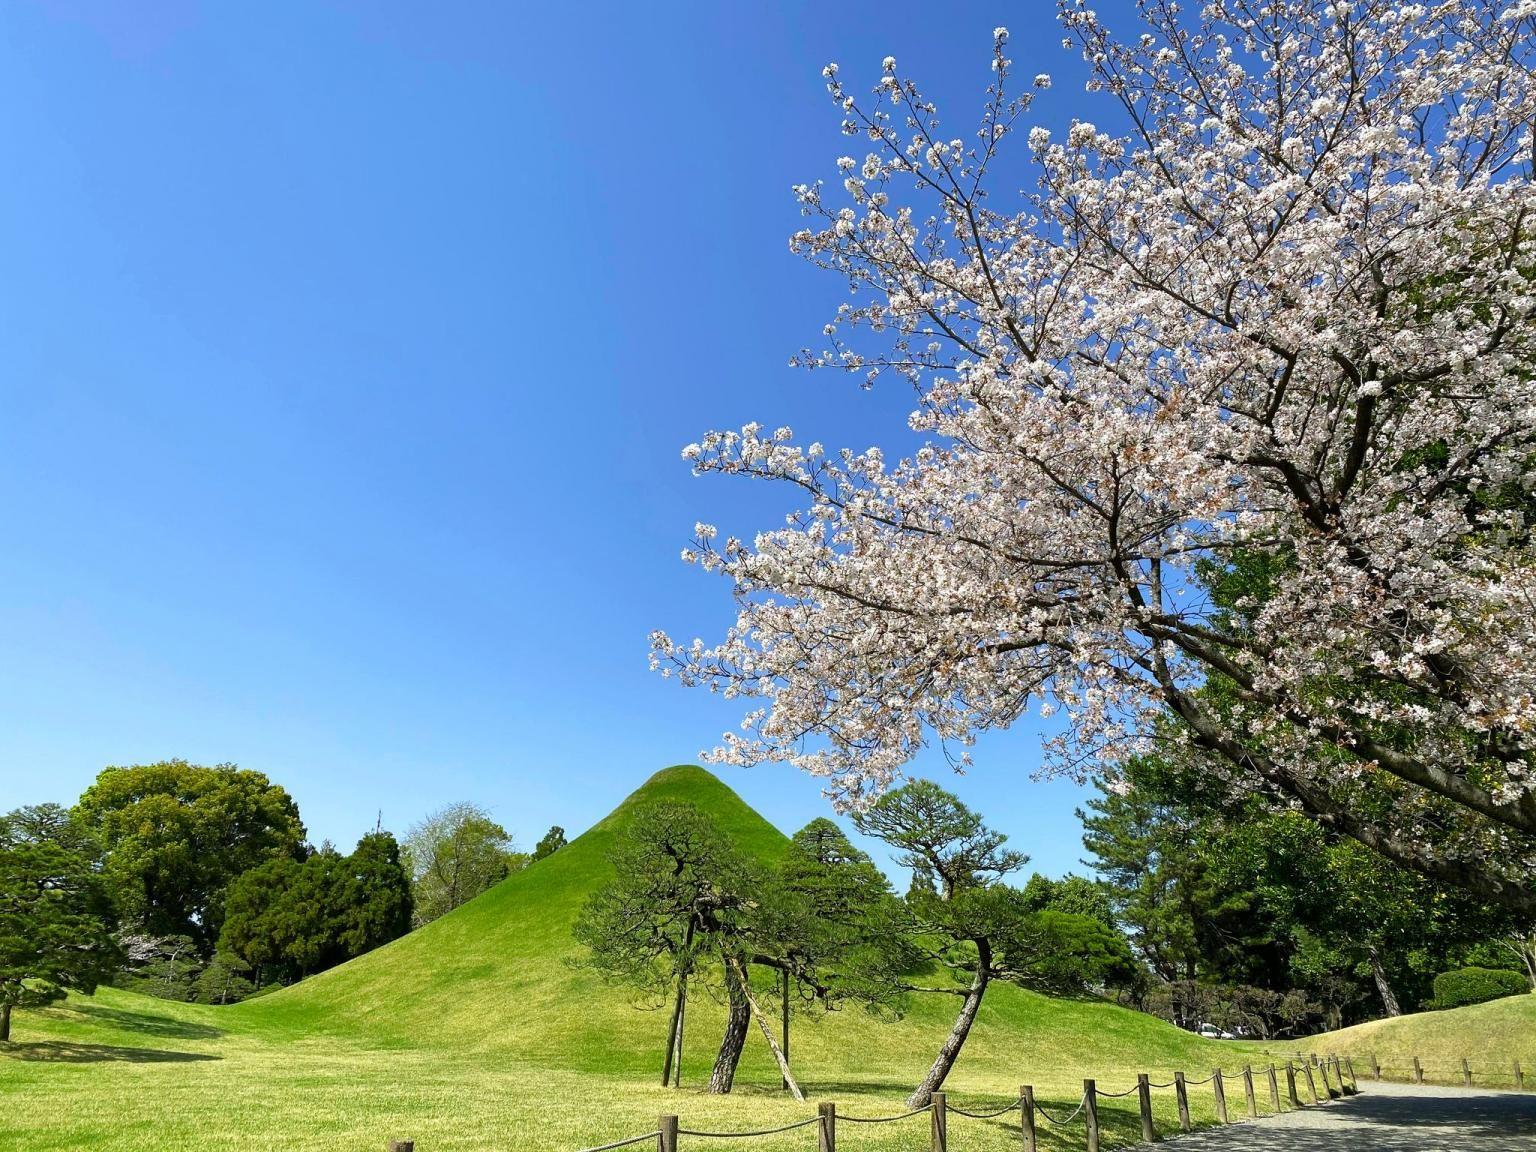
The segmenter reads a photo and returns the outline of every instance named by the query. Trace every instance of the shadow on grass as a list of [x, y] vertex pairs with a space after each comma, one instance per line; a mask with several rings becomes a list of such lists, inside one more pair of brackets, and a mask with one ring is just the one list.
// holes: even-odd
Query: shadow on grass
[[147, 1013], [130, 1011], [91, 1004], [71, 1004], [69, 1008], [90, 1021], [151, 1036], [184, 1039], [215, 1039], [223, 1035], [222, 1029]]
[[217, 1055], [144, 1048], [62, 1042], [35, 1042], [0, 1045], [0, 1056], [25, 1061], [51, 1063], [96, 1063], [100, 1062], [159, 1063], [201, 1062], [222, 1059]]

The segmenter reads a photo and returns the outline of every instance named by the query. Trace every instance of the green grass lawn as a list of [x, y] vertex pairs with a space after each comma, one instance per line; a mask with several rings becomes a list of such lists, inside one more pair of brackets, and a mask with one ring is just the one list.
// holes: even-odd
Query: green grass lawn
[[1447, 1011], [1425, 1012], [1369, 1022], [1309, 1039], [1296, 1050], [1352, 1056], [1358, 1077], [1365, 1081], [1373, 1054], [1379, 1061], [1386, 1079], [1409, 1080], [1414, 1056], [1419, 1057], [1427, 1081], [1458, 1084], [1462, 1082], [1461, 1061], [1465, 1058], [1472, 1068], [1474, 1085], [1493, 1087], [1514, 1087], [1513, 1061], [1520, 1061], [1528, 1090], [1536, 1090], [1536, 994], [1526, 994]]
[[[302, 1152], [378, 1152], [389, 1138], [415, 1138], [419, 1152], [489, 1152], [506, 1149], [572, 1150], [651, 1130], [661, 1112], [679, 1114], [685, 1128], [724, 1130], [769, 1127], [814, 1114], [816, 1100], [834, 1100], [845, 1115], [893, 1115], [931, 1060], [957, 1005], [953, 997], [918, 997], [903, 1020], [881, 1023], [856, 1010], [796, 1020], [792, 1061], [812, 1102], [798, 1105], [780, 1091], [778, 1071], [759, 1034], [752, 1032], [732, 1097], [710, 1097], [703, 1090], [725, 1015], [705, 996], [690, 998], [682, 1089], [656, 1086], [666, 1019], [569, 962], [578, 956], [569, 928], [585, 896], [607, 876], [607, 849], [638, 803], [662, 797], [684, 798], [709, 810], [741, 848], [764, 856], [780, 850], [786, 840], [713, 776], [695, 767], [662, 771], [588, 834], [448, 916], [362, 958], [273, 995], [227, 1008], [174, 1004], [109, 989], [38, 1012], [18, 1013], [11, 1047], [0, 1050], [0, 1151], [215, 1152], [258, 1148]], [[953, 1103], [979, 1111], [1032, 1083], [1045, 1106], [1070, 1112], [1088, 1075], [1110, 1092], [1129, 1088], [1142, 1070], [1165, 1082], [1176, 1068], [1196, 1077], [1261, 1059], [1258, 1046], [1206, 1041], [1145, 1015], [1105, 1003], [1056, 1000], [1002, 985], [991, 990], [948, 1088]], [[927, 1147], [922, 1117], [896, 1125], [839, 1126], [840, 1148], [882, 1150]], [[982, 1152], [1018, 1148], [1017, 1116], [991, 1121], [952, 1118], [951, 1148]], [[1102, 1102], [1107, 1144], [1133, 1142], [1139, 1130], [1133, 1098]], [[768, 1150], [814, 1148], [814, 1133], [803, 1131], [738, 1146]], [[1160, 1128], [1176, 1127], [1172, 1091], [1154, 1093]], [[1197, 1122], [1215, 1118], [1209, 1086], [1191, 1091]], [[1066, 1140], [1045, 1136], [1045, 1147], [1082, 1147], [1080, 1123]], [[1234, 1118], [1243, 1112], [1241, 1084], [1227, 1090]]]

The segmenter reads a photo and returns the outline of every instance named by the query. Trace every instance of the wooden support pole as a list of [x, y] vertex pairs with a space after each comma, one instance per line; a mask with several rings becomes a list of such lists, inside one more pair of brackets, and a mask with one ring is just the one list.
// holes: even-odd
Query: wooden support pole
[[819, 1125], [818, 1130], [818, 1152], [836, 1152], [836, 1106], [834, 1102], [823, 1102], [818, 1104]]
[[1276, 1072], [1274, 1064], [1270, 1063], [1267, 1069], [1267, 1078], [1271, 1108], [1274, 1113], [1278, 1113], [1282, 1110]]
[[1247, 1107], [1250, 1118], [1258, 1118], [1258, 1108], [1251, 1065], [1244, 1067], [1242, 1074], [1243, 1078]]
[[1473, 1082], [1472, 1073], [1468, 1059], [1464, 1057], [1461, 1062], [1463, 1075], [1464, 1086], [1471, 1087]]
[[1329, 1099], [1337, 1098], [1342, 1096], [1342, 1091], [1335, 1089], [1329, 1077], [1329, 1068], [1332, 1063], [1331, 1059], [1319, 1062], [1318, 1068], [1322, 1079], [1325, 1097]]
[[1096, 1082], [1092, 1079], [1083, 1079], [1084, 1099], [1084, 1112], [1087, 1129], [1087, 1152], [1100, 1152], [1100, 1134], [1097, 1104]]
[[1175, 1085], [1177, 1106], [1181, 1130], [1188, 1133], [1191, 1129], [1191, 1124], [1185, 1076], [1183, 1072], [1175, 1072]]
[[1377, 1055], [1373, 1053], [1370, 1059], [1371, 1076], [1373, 1080], [1381, 1080], [1381, 1069]]
[[1412, 1057], [1413, 1067], [1413, 1083], [1423, 1083], [1423, 1071], [1418, 1056]]
[[387, 1152], [414, 1152], [414, 1141], [408, 1140], [392, 1140], [388, 1141]]
[[1515, 1083], [1517, 1091], [1524, 1091], [1524, 1080], [1522, 1068], [1519, 1059], [1513, 1060], [1513, 1070]]
[[1286, 1074], [1288, 1094], [1291, 1105], [1295, 1108], [1300, 1108], [1302, 1104], [1297, 1087], [1294, 1065], [1288, 1059], [1286, 1067]]
[[[781, 972], [781, 987], [782, 1045], [783, 1053], [786, 1064], [790, 1061], [790, 974], [787, 968]], [[782, 1088], [787, 1090], [789, 1086], [787, 1076], [782, 1077]]]
[[1141, 1126], [1142, 1140], [1149, 1143], [1156, 1141], [1156, 1134], [1153, 1120], [1150, 1081], [1147, 1073], [1138, 1074], [1137, 1087]]
[[1307, 1061], [1303, 1061], [1303, 1070], [1305, 1074], [1307, 1082], [1310, 1101], [1313, 1105], [1319, 1104], [1319, 1097], [1316, 1088], [1316, 1084], [1311, 1064]]
[[931, 1113], [931, 1144], [932, 1152], [947, 1152], [947, 1094], [941, 1091], [932, 1093], [930, 1109]]
[[1212, 1079], [1217, 1115], [1220, 1122], [1224, 1124], [1229, 1122], [1222, 1071], [1218, 1068], [1213, 1070]]
[[1038, 1152], [1035, 1124], [1035, 1112], [1034, 1091], [1032, 1085], [1023, 1085], [1020, 1090], [1021, 1110], [1021, 1130], [1022, 1152]]
[[659, 1119], [658, 1152], [677, 1152], [678, 1131], [679, 1121], [677, 1115], [662, 1115]]

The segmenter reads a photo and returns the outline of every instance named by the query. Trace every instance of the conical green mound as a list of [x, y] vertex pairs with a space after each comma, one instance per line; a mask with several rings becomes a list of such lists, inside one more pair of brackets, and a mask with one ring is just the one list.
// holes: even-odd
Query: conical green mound
[[762, 860], [780, 852], [788, 840], [709, 771], [685, 764], [656, 773], [598, 824], [560, 850], [520, 872], [455, 911], [378, 950], [270, 996], [238, 1006], [229, 1013], [254, 1027], [305, 1025], [309, 1030], [344, 1034], [402, 1047], [446, 1043], [492, 1050], [515, 1046], [521, 1058], [567, 1067], [637, 1068], [654, 1062], [658, 1031], [666, 1025], [652, 1013], [635, 1010], [626, 991], [611, 987], [572, 963], [580, 954], [571, 929], [586, 898], [612, 877], [607, 853], [638, 807], [663, 800], [683, 800], [706, 812], [742, 852]]

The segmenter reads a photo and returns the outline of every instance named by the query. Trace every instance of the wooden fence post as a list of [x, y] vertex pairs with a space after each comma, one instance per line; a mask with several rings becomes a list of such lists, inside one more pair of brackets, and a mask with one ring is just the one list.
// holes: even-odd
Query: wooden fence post
[[1418, 1056], [1412, 1057], [1413, 1069], [1413, 1083], [1423, 1083], [1423, 1071]]
[[932, 1152], [947, 1152], [947, 1097], [945, 1092], [933, 1092], [930, 1106], [931, 1114]]
[[676, 1115], [662, 1115], [659, 1120], [658, 1148], [659, 1152], [677, 1152], [679, 1120]]
[[1175, 1072], [1175, 1085], [1177, 1105], [1180, 1125], [1182, 1131], [1187, 1132], [1191, 1130], [1191, 1124], [1185, 1076], [1183, 1072]]
[[1251, 1065], [1246, 1065], [1243, 1070], [1243, 1077], [1246, 1101], [1250, 1118], [1258, 1118], [1258, 1108], [1254, 1085]]
[[1212, 1079], [1217, 1115], [1220, 1122], [1224, 1124], [1228, 1122], [1228, 1116], [1224, 1086], [1221, 1069], [1213, 1069]]
[[1100, 1152], [1100, 1136], [1097, 1106], [1096, 1081], [1092, 1079], [1083, 1079], [1084, 1097], [1084, 1112], [1087, 1129], [1087, 1152]]
[[1349, 1079], [1349, 1086], [1347, 1090], [1350, 1094], [1358, 1094], [1358, 1081], [1353, 1068], [1352, 1057], [1346, 1056], [1344, 1059], [1344, 1070], [1347, 1071]]
[[1299, 1108], [1303, 1105], [1298, 1092], [1293, 1062], [1288, 1059], [1286, 1067], [1286, 1076], [1289, 1099], [1293, 1107]]
[[1275, 1066], [1271, 1061], [1267, 1069], [1267, 1078], [1271, 1108], [1273, 1112], [1278, 1114], [1281, 1110], [1281, 1104]]
[[1379, 1081], [1381, 1078], [1381, 1069], [1377, 1055], [1373, 1052], [1370, 1059], [1371, 1075], [1372, 1079]]
[[1319, 1103], [1319, 1098], [1316, 1089], [1316, 1085], [1311, 1064], [1304, 1060], [1303, 1066], [1308, 1086], [1309, 1096], [1312, 1104], [1315, 1105]]
[[1463, 1057], [1462, 1062], [1462, 1066], [1464, 1086], [1471, 1087], [1473, 1082], [1472, 1073], [1468, 1059]]
[[[1342, 1098], [1343, 1094], [1342, 1078], [1336, 1057], [1331, 1057], [1324, 1061], [1320, 1065], [1326, 1095], [1330, 1098]], [[1339, 1084], [1337, 1091], [1333, 1086], [1328, 1077], [1328, 1072], [1330, 1065]]]
[[819, 1124], [818, 1129], [818, 1152], [836, 1152], [836, 1106], [834, 1102], [823, 1102], [818, 1105]]
[[1517, 1091], [1524, 1091], [1524, 1079], [1520, 1061], [1517, 1059], [1513, 1061], [1513, 1071]]
[[408, 1140], [393, 1140], [388, 1141], [387, 1152], [414, 1152], [414, 1141]]
[[1023, 1085], [1020, 1090], [1021, 1106], [1021, 1128], [1022, 1152], [1037, 1152], [1035, 1121], [1035, 1112], [1034, 1091], [1032, 1085]]
[[1150, 1082], [1148, 1073], [1138, 1074], [1137, 1085], [1138, 1099], [1141, 1123], [1142, 1139], [1148, 1143], [1156, 1141], [1156, 1134], [1153, 1121]]

